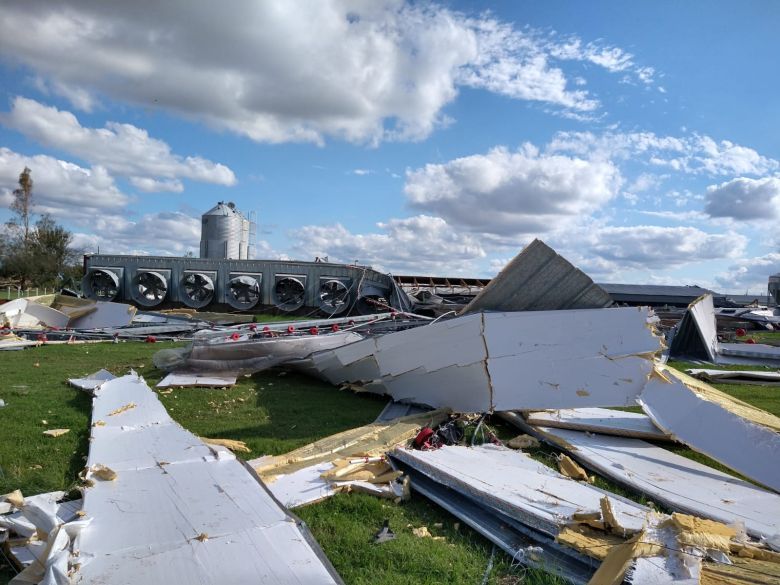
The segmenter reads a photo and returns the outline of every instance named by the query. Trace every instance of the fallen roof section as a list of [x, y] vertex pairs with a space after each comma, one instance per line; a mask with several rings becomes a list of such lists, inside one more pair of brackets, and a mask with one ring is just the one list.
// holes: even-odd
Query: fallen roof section
[[699, 369], [690, 369], [685, 372], [698, 379], [708, 382], [719, 382], [733, 384], [774, 385], [780, 385], [780, 372], [770, 371], [742, 370]]
[[583, 431], [626, 437], [642, 438], [654, 440], [670, 440], [669, 436], [654, 425], [649, 417], [645, 414], [598, 408], [578, 408], [548, 411], [530, 412], [524, 413], [526, 421], [531, 425]]
[[540, 240], [535, 239], [501, 270], [460, 313], [465, 314], [483, 311], [534, 311], [539, 310], [605, 308], [613, 304], [610, 295], [596, 284], [584, 273], [569, 262]]
[[197, 373], [189, 374], [185, 373], [179, 374], [170, 373], [155, 386], [158, 388], [183, 387], [204, 387], [211, 388], [230, 387], [236, 385], [237, 376], [235, 375], [220, 373]]
[[[471, 314], [407, 330], [370, 338], [330, 351], [318, 352], [295, 366], [335, 384], [364, 384], [364, 389], [390, 395], [394, 400], [452, 409], [461, 412], [484, 412], [500, 410], [566, 408], [595, 406], [633, 406], [652, 369], [654, 355], [662, 349], [662, 340], [653, 331], [654, 316], [648, 308], [623, 308]], [[523, 385], [517, 383], [517, 372], [523, 372]]]
[[[576, 513], [598, 511], [601, 507], [601, 500], [608, 493], [586, 483], [581, 483], [564, 476], [521, 452], [489, 444], [471, 448], [453, 446], [427, 451], [396, 449], [391, 452], [392, 457], [416, 469], [435, 481], [477, 500], [528, 526], [555, 537], [561, 528]], [[609, 495], [612, 499], [612, 508], [618, 525], [630, 533], [641, 531], [649, 510], [645, 506]]]
[[590, 469], [622, 485], [628, 486], [671, 509], [729, 524], [739, 521], [744, 523], [747, 533], [756, 538], [770, 538], [780, 533], [780, 496], [742, 480], [639, 439], [610, 436], [556, 428], [542, 427], [537, 430], [550, 442], [564, 449]]
[[[104, 382], [95, 392], [93, 403], [93, 423], [86, 479], [90, 487], [85, 488], [83, 511], [92, 523], [79, 534], [73, 546], [80, 554], [77, 578], [84, 582], [167, 584], [174, 582], [207, 583], [339, 583], [340, 580], [304, 527], [275, 501], [255, 475], [226, 450], [212, 449], [171, 419], [157, 397], [139, 376], [132, 374]], [[106, 467], [113, 473], [101, 474]]]
[[736, 399], [696, 379], [660, 364], [656, 368], [656, 374], [647, 383], [639, 399], [644, 410], [657, 426], [693, 449], [709, 456], [730, 468], [763, 485], [780, 492], [780, 418]]
[[694, 358], [720, 364], [738, 364], [780, 366], [780, 348], [766, 344], [730, 343], [720, 343], [717, 338], [716, 319], [712, 295], [707, 294], [700, 297], [690, 304], [684, 316], [676, 328], [671, 341], [669, 353], [671, 357], [686, 358]]

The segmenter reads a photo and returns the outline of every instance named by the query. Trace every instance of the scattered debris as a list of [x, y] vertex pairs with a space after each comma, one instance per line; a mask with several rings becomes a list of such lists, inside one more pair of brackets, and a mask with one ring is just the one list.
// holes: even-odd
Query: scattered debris
[[584, 465], [621, 485], [628, 486], [671, 509], [730, 524], [743, 523], [748, 534], [756, 538], [768, 538], [780, 533], [780, 496], [722, 472], [639, 439], [609, 436], [554, 428], [540, 428], [539, 432], [551, 443], [564, 449]]
[[55, 429], [52, 429], [44, 431], [43, 434], [50, 437], [57, 437], [61, 436], [70, 432], [70, 429], [64, 428], [59, 428]]
[[780, 366], [780, 347], [755, 343], [723, 343], [718, 340], [715, 314], [712, 294], [707, 294], [700, 297], [690, 304], [684, 316], [674, 331], [669, 350], [670, 357], [692, 358], [719, 364], [734, 364]]
[[106, 381], [114, 379], [116, 377], [105, 369], [102, 369], [84, 378], [69, 379], [68, 382], [75, 387], [92, 393]]
[[660, 440], [670, 440], [669, 436], [655, 426], [647, 415], [643, 414], [602, 408], [579, 408], [549, 411], [529, 412], [524, 414], [526, 420], [530, 425], [569, 429], [612, 435]]
[[155, 386], [158, 388], [183, 387], [231, 387], [235, 385], [237, 377], [235, 374], [214, 374], [208, 373], [186, 374], [176, 374], [170, 373]]
[[389, 524], [389, 520], [385, 518], [382, 528], [374, 535], [373, 540], [374, 544], [379, 544], [393, 540], [396, 538], [396, 534], [390, 529]]
[[532, 436], [525, 434], [521, 434], [506, 442], [506, 446], [511, 448], [520, 450], [523, 449], [531, 449], [538, 448], [540, 444], [539, 440]]
[[561, 473], [562, 474], [572, 479], [583, 481], [590, 482], [591, 480], [586, 471], [568, 456], [565, 454], [560, 454], [557, 458], [558, 468]]
[[658, 365], [654, 376], [647, 383], [640, 397], [640, 402], [643, 408], [657, 426], [679, 441], [759, 483], [776, 491], [780, 491], [780, 418], [736, 399], [696, 379], [670, 368]]
[[719, 382], [733, 384], [773, 385], [780, 385], [780, 372], [772, 371], [738, 370], [696, 369], [690, 369], [685, 372], [694, 377], [707, 382]]
[[249, 453], [251, 450], [244, 441], [230, 439], [212, 438], [205, 438], [201, 437], [201, 439], [205, 444], [214, 445], [225, 447], [236, 453], [236, 451]]

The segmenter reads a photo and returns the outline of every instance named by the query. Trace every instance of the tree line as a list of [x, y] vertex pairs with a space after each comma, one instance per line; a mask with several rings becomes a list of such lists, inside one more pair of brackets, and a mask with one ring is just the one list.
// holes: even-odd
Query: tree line
[[0, 235], [0, 281], [4, 284], [22, 288], [50, 286], [57, 287], [80, 279], [82, 269], [80, 260], [82, 253], [73, 247], [73, 235], [66, 229], [58, 224], [49, 213], [34, 214], [34, 206], [32, 171], [26, 166], [19, 176], [19, 187], [13, 191], [13, 198], [10, 208], [15, 216], [4, 225]]

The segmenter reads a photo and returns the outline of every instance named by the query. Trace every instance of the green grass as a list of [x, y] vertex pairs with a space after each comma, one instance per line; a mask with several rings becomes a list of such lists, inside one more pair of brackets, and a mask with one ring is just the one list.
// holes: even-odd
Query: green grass
[[[157, 350], [175, 345], [171, 343], [129, 343], [39, 347], [19, 352], [0, 352], [0, 397], [8, 404], [0, 410], [0, 494], [19, 488], [26, 494], [72, 489], [87, 455], [90, 417], [90, 398], [67, 384], [67, 378], [82, 377], [103, 367], [118, 375], [135, 368], [152, 387], [164, 374], [153, 367], [150, 356]], [[399, 506], [362, 494], [339, 495], [328, 501], [295, 511], [305, 520], [346, 583], [401, 583], [480, 582], [490, 555], [491, 545], [461, 524], [459, 531], [453, 527], [456, 520], [418, 495]], [[383, 408], [387, 400], [368, 394], [353, 394], [296, 374], [281, 375], [277, 370], [242, 378], [233, 389], [181, 389], [158, 394], [173, 418], [199, 436], [244, 440], [252, 450], [245, 458], [286, 452], [328, 435], [371, 422]], [[490, 583], [508, 585], [517, 581], [508, 556], [497, 553]], [[398, 536], [397, 541], [375, 546], [369, 541], [387, 517]], [[446, 536], [445, 542], [416, 538], [407, 526], [428, 526], [433, 534]], [[525, 583], [543, 585], [559, 583], [557, 579], [540, 572], [526, 572]], [[69, 434], [50, 439], [41, 433], [48, 428], [70, 428]], [[0, 584], [4, 584], [14, 575], [9, 567], [0, 567]]]
[[[42, 347], [16, 352], [0, 352], [0, 397], [8, 404], [0, 410], [0, 494], [19, 488], [28, 494], [71, 489], [84, 462], [88, 447], [90, 401], [87, 395], [66, 385], [67, 378], [83, 376], [104, 367], [118, 375], [134, 367], [152, 386], [164, 375], [153, 367], [151, 357], [155, 351], [175, 344], [124, 343]], [[489, 543], [444, 511], [414, 493], [411, 501], [398, 505], [361, 494], [344, 494], [295, 511], [305, 522], [347, 584], [458, 583], [480, 583], [492, 549]], [[373, 395], [349, 393], [299, 375], [271, 371], [240, 379], [233, 389], [179, 389], [159, 394], [173, 418], [199, 436], [244, 440], [252, 450], [245, 458], [282, 453], [335, 433], [373, 421], [386, 401]], [[530, 585], [550, 585], [562, 582], [551, 575], [536, 571], [517, 572], [508, 556], [497, 551], [489, 583], [504, 585], [521, 582]], [[730, 385], [717, 385], [730, 394], [780, 416], [780, 393], [770, 387]], [[398, 539], [381, 545], [371, 544], [371, 538], [387, 518]], [[646, 504], [644, 498], [597, 476], [595, 485]], [[660, 444], [682, 455], [724, 470], [721, 465], [684, 447]], [[556, 468], [553, 448], [543, 446], [530, 452], [534, 459]], [[515, 430], [496, 420], [487, 422], [502, 440], [518, 434]], [[424, 525], [443, 541], [415, 538], [410, 529]], [[71, 432], [56, 439], [41, 435], [46, 428], [69, 428]], [[0, 584], [6, 583], [13, 574], [8, 567], [0, 567]], [[673, 366], [683, 370], [697, 365], [674, 361]]]

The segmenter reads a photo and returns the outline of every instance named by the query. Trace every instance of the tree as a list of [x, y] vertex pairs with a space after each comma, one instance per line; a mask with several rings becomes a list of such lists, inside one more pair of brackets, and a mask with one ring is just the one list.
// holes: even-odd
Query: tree
[[36, 223], [30, 242], [33, 253], [33, 267], [35, 280], [40, 283], [51, 281], [64, 274], [66, 267], [71, 266], [77, 261], [78, 253], [71, 247], [73, 238], [72, 234], [63, 227], [57, 224], [50, 215], [44, 214]]
[[30, 169], [26, 166], [18, 178], [19, 188], [13, 191], [14, 200], [11, 205], [11, 210], [17, 214], [18, 218], [18, 224], [15, 220], [13, 223], [20, 226], [23, 231], [23, 237], [25, 244], [29, 243], [30, 231], [30, 218], [33, 206], [32, 196], [33, 192], [33, 182]]
[[21, 288], [34, 284], [39, 286], [54, 284], [65, 275], [76, 271], [78, 266], [78, 252], [72, 248], [72, 234], [65, 228], [57, 224], [50, 215], [44, 214], [32, 226], [33, 212], [33, 182], [30, 169], [26, 167], [19, 177], [19, 188], [14, 191], [14, 199], [11, 206], [17, 217], [8, 223], [0, 238], [0, 275], [16, 280]]

